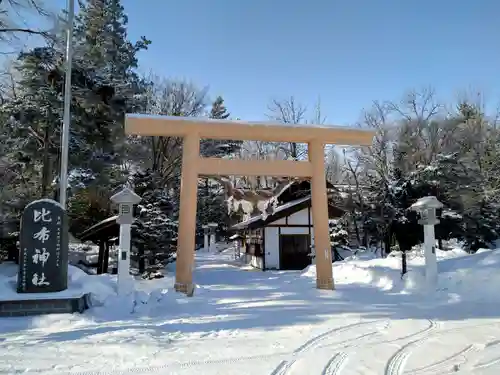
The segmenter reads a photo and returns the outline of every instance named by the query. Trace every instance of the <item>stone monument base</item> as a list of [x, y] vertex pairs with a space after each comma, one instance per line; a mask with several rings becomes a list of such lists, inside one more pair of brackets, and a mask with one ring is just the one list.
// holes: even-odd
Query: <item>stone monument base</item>
[[89, 308], [89, 294], [82, 294], [71, 296], [67, 292], [65, 296], [56, 297], [50, 295], [56, 295], [61, 293], [45, 293], [41, 299], [39, 294], [26, 294], [19, 294], [19, 298], [6, 300], [0, 299], [0, 317], [10, 317], [29, 316], [47, 314], [76, 313], [74, 312], [82, 313]]
[[5, 262], [0, 265], [0, 317], [30, 316], [35, 315], [58, 313], [67, 313], [82, 312], [90, 307], [90, 295], [87, 289], [84, 289], [82, 284], [77, 282], [68, 282], [68, 288], [64, 291], [44, 293], [18, 293], [16, 289], [18, 273], [18, 266], [12, 262]]

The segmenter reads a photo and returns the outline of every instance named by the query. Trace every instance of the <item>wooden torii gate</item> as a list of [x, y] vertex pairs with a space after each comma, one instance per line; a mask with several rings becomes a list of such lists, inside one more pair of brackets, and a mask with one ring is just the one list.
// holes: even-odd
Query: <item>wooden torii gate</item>
[[[222, 175], [298, 177], [311, 178], [311, 187], [314, 242], [316, 251], [317, 289], [334, 290], [329, 232], [324, 150], [325, 144], [371, 146], [375, 134], [373, 130], [326, 126], [281, 124], [177, 117], [128, 114], [125, 120], [125, 132], [130, 135], [149, 136], [173, 136], [183, 138], [182, 170], [180, 196], [180, 209], [176, 268], [176, 276], [175, 291], [193, 295], [193, 282], [192, 273], [194, 257], [197, 195], [198, 176]], [[200, 156], [200, 139], [239, 140], [254, 140], [274, 142], [295, 142], [308, 144], [308, 161], [272, 160], [235, 160], [216, 158], [205, 158]]]

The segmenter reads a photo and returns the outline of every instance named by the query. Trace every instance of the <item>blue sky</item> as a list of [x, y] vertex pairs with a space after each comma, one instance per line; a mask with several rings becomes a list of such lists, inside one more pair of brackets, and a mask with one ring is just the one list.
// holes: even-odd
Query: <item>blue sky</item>
[[[178, 0], [122, 0], [130, 19], [129, 35], [133, 40], [143, 34], [153, 41], [150, 50], [140, 55], [141, 71], [151, 71], [166, 77], [184, 78], [202, 86], [209, 85], [211, 97], [222, 94], [233, 116], [249, 120], [265, 120], [266, 107], [271, 99], [292, 96], [311, 108], [319, 96], [329, 124], [347, 124], [355, 122], [363, 108], [369, 107], [373, 100], [398, 100], [406, 90], [432, 85], [442, 99], [452, 101], [461, 90], [480, 90], [495, 106], [500, 99], [500, 42], [497, 17], [500, 12], [500, 2], [492, 0], [465, 1], [437, 0], [404, 1], [400, 0]], [[65, 0], [55, 0], [64, 6]]]

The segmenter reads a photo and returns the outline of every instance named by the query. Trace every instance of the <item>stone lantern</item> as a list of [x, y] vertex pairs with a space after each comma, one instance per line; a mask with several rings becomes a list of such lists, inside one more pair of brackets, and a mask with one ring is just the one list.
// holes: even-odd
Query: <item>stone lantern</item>
[[440, 222], [436, 214], [436, 210], [442, 208], [443, 204], [434, 196], [428, 196], [419, 199], [409, 208], [412, 210], [417, 212], [420, 217], [419, 224], [423, 225], [424, 231], [424, 245], [425, 267], [426, 280], [428, 288], [435, 288], [437, 284], [438, 271], [437, 268], [437, 261], [435, 247], [436, 240], [435, 235], [435, 225]]
[[126, 285], [129, 281], [130, 277], [130, 259], [131, 237], [131, 226], [134, 220], [133, 213], [133, 206], [141, 201], [141, 197], [137, 195], [134, 191], [126, 187], [114, 195], [110, 198], [112, 202], [118, 205], [119, 212], [116, 220], [119, 225], [120, 223], [119, 247], [118, 264], [118, 294], [124, 294], [127, 289]]
[[218, 225], [217, 223], [208, 223], [209, 230], [210, 234], [210, 238], [209, 251], [211, 252], [215, 252], [216, 234], [215, 232]]
[[208, 225], [203, 225], [202, 227], [204, 235], [204, 251], [208, 252], [210, 251], [209, 246], [209, 229], [210, 229]]

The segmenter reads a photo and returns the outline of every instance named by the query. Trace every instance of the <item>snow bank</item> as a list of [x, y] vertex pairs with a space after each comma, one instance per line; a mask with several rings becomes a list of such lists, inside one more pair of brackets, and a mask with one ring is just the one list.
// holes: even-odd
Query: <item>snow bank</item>
[[[333, 274], [337, 285], [365, 286], [393, 293], [410, 294], [420, 294], [426, 292], [424, 260], [421, 248], [416, 248], [407, 254], [408, 273], [401, 278], [401, 253], [395, 252], [386, 258], [377, 258], [368, 252], [347, 258], [343, 261], [333, 263]], [[500, 300], [498, 292], [498, 285], [500, 285], [500, 249], [494, 250], [483, 249], [474, 254], [469, 254], [458, 247], [447, 251], [437, 250], [438, 266], [439, 275], [436, 293], [444, 293], [453, 294], [455, 298], [463, 300], [485, 301]], [[301, 276], [316, 280], [316, 267], [312, 265], [305, 269]]]
[[91, 295], [90, 302], [96, 313], [107, 318], [115, 318], [119, 316], [134, 314], [147, 314], [153, 309], [155, 309], [171, 300], [178, 298], [173, 290], [174, 282], [173, 277], [167, 276], [161, 279], [147, 280], [137, 279], [131, 278], [132, 281], [128, 290], [121, 295], [118, 295], [117, 276], [108, 274], [96, 275], [88, 275], [79, 270], [78, 276], [81, 277], [85, 288]]
[[[173, 287], [174, 282], [173, 277], [167, 277], [155, 280], [132, 279], [129, 290], [120, 297], [117, 292], [117, 276], [108, 274], [96, 275], [90, 275], [77, 267], [69, 265], [68, 270], [68, 289], [64, 291], [55, 293], [47, 293], [36, 295], [30, 293], [30, 298], [61, 298], [79, 296], [86, 294], [90, 295], [89, 301], [91, 314], [95, 311], [100, 315], [111, 317], [118, 315], [140, 313], [147, 313], [153, 308], [157, 308], [159, 304], [166, 304], [180, 296], [174, 296]], [[8, 262], [0, 264], [0, 299], [12, 300], [26, 297], [16, 292], [18, 265]], [[202, 287], [197, 287], [197, 295]]]
[[484, 301], [493, 299], [499, 300], [498, 288], [500, 284], [500, 249], [492, 250], [483, 249], [475, 254], [456, 258], [443, 261], [438, 264], [439, 276], [439, 289], [447, 292], [454, 293], [462, 299]]
[[16, 293], [17, 281], [18, 265], [11, 262], [0, 264], [0, 299], [5, 300], [17, 300], [27, 298], [42, 298], [46, 299], [51, 298], [65, 298], [78, 297], [98, 289], [93, 281], [96, 281], [79, 268], [73, 266], [69, 266], [68, 271], [68, 288], [64, 291], [52, 293], [30, 293], [29, 295]]

